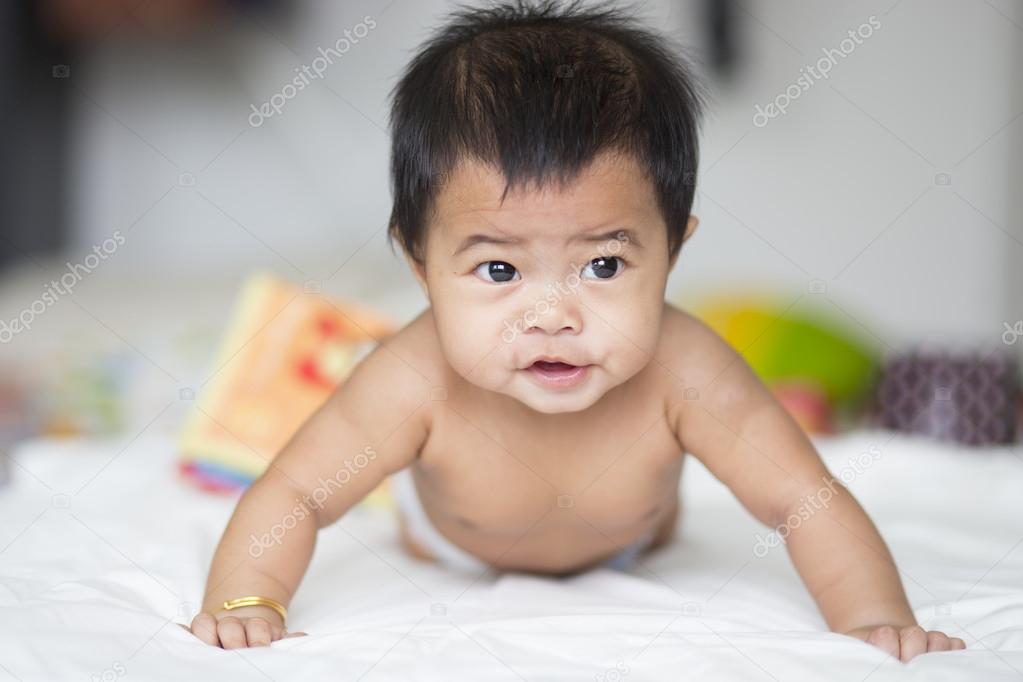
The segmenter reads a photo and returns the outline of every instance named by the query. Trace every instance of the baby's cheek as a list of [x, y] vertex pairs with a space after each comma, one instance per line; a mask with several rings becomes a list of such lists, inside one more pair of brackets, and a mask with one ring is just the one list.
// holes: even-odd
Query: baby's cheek
[[657, 335], [662, 305], [653, 306], [640, 299], [633, 299], [626, 302], [604, 305], [597, 304], [590, 306], [593, 312], [590, 321], [594, 330], [613, 339], [615, 343], [628, 342], [648, 348]]
[[658, 345], [660, 322], [660, 308], [649, 310], [639, 305], [630, 309], [621, 311], [617, 316], [602, 317], [594, 322], [594, 329], [597, 333], [604, 357], [607, 359], [609, 370], [626, 378], [642, 369], [650, 360]]
[[641, 340], [636, 338], [636, 344], [627, 342], [616, 347], [613, 352], [612, 361], [608, 369], [619, 381], [626, 381], [634, 376], [650, 363], [652, 355], [644, 350], [644, 346], [639, 346]]
[[500, 318], [494, 319], [493, 314], [486, 311], [471, 312], [467, 307], [452, 306], [447, 308], [434, 309], [435, 317], [442, 346], [449, 363], [460, 375], [473, 379], [483, 376], [486, 370], [497, 362], [503, 361], [507, 353], [507, 343], [502, 342]]

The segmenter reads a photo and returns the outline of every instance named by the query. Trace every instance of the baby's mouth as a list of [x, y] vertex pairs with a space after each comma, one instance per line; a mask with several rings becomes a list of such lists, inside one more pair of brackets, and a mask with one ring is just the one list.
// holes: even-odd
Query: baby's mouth
[[530, 367], [546, 373], [556, 374], [568, 372], [577, 368], [578, 366], [558, 361], [546, 361], [538, 360]]
[[538, 360], [525, 369], [535, 380], [545, 386], [555, 388], [565, 388], [574, 386], [582, 382], [588, 373], [589, 365], [578, 366], [563, 362]]

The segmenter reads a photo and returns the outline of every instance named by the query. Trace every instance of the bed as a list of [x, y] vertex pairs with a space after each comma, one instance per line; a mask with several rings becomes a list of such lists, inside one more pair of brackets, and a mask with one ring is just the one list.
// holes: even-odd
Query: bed
[[766, 532], [696, 460], [688, 461], [683, 478], [684, 513], [674, 543], [627, 573], [603, 569], [570, 578], [555, 579], [523, 574], [465, 574], [409, 558], [398, 547], [392, 510], [361, 505], [321, 533], [311, 567], [291, 606], [289, 626], [309, 635], [275, 642], [270, 648], [226, 651], [204, 645], [177, 624], [189, 622], [200, 602], [210, 557], [235, 500], [198, 491], [176, 477], [173, 435], [152, 428], [132, 441], [33, 440], [10, 452], [12, 481], [0, 494], [0, 680], [306, 679], [419, 680], [651, 680], [674, 679], [757, 680], [1017, 680], [1023, 678], [1023, 456], [1019, 447], [963, 448], [885, 431], [862, 431], [814, 440], [834, 473], [842, 476], [878, 524], [897, 559], [914, 612], [925, 629], [941, 629], [968, 642], [966, 651], [927, 654], [903, 665], [864, 643], [829, 632], [781, 548], [756, 549]]

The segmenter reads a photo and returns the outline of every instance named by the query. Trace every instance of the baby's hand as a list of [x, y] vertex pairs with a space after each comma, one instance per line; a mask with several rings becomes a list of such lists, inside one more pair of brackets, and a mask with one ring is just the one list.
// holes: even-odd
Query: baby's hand
[[280, 639], [307, 635], [303, 632], [287, 633], [280, 615], [272, 609], [264, 606], [247, 606], [229, 610], [223, 610], [216, 613], [201, 612], [194, 617], [190, 628], [180, 625], [205, 643], [227, 649], [262, 646], [267, 646], [272, 642]]
[[949, 637], [941, 631], [926, 631], [917, 625], [900, 628], [888, 625], [861, 627], [845, 633], [874, 645], [905, 662], [920, 654], [931, 652], [966, 649], [965, 643], [961, 638]]

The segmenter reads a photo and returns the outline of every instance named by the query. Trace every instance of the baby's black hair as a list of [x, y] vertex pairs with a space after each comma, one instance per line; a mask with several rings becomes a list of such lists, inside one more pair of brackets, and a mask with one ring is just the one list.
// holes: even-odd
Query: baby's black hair
[[391, 186], [394, 200], [387, 239], [397, 239], [416, 262], [423, 262], [424, 232], [441, 185], [462, 159], [473, 159], [501, 171], [506, 181], [503, 199], [510, 189], [532, 183], [541, 189], [553, 182], [564, 188], [602, 152], [628, 152], [652, 181], [662, 216], [668, 227], [669, 256], [677, 255], [693, 201], [698, 160], [698, 128], [703, 99], [700, 86], [680, 48], [638, 24], [631, 14], [604, 3], [583, 8], [578, 0], [563, 5], [556, 0], [514, 1], [473, 8], [461, 5], [414, 56], [391, 94]]

